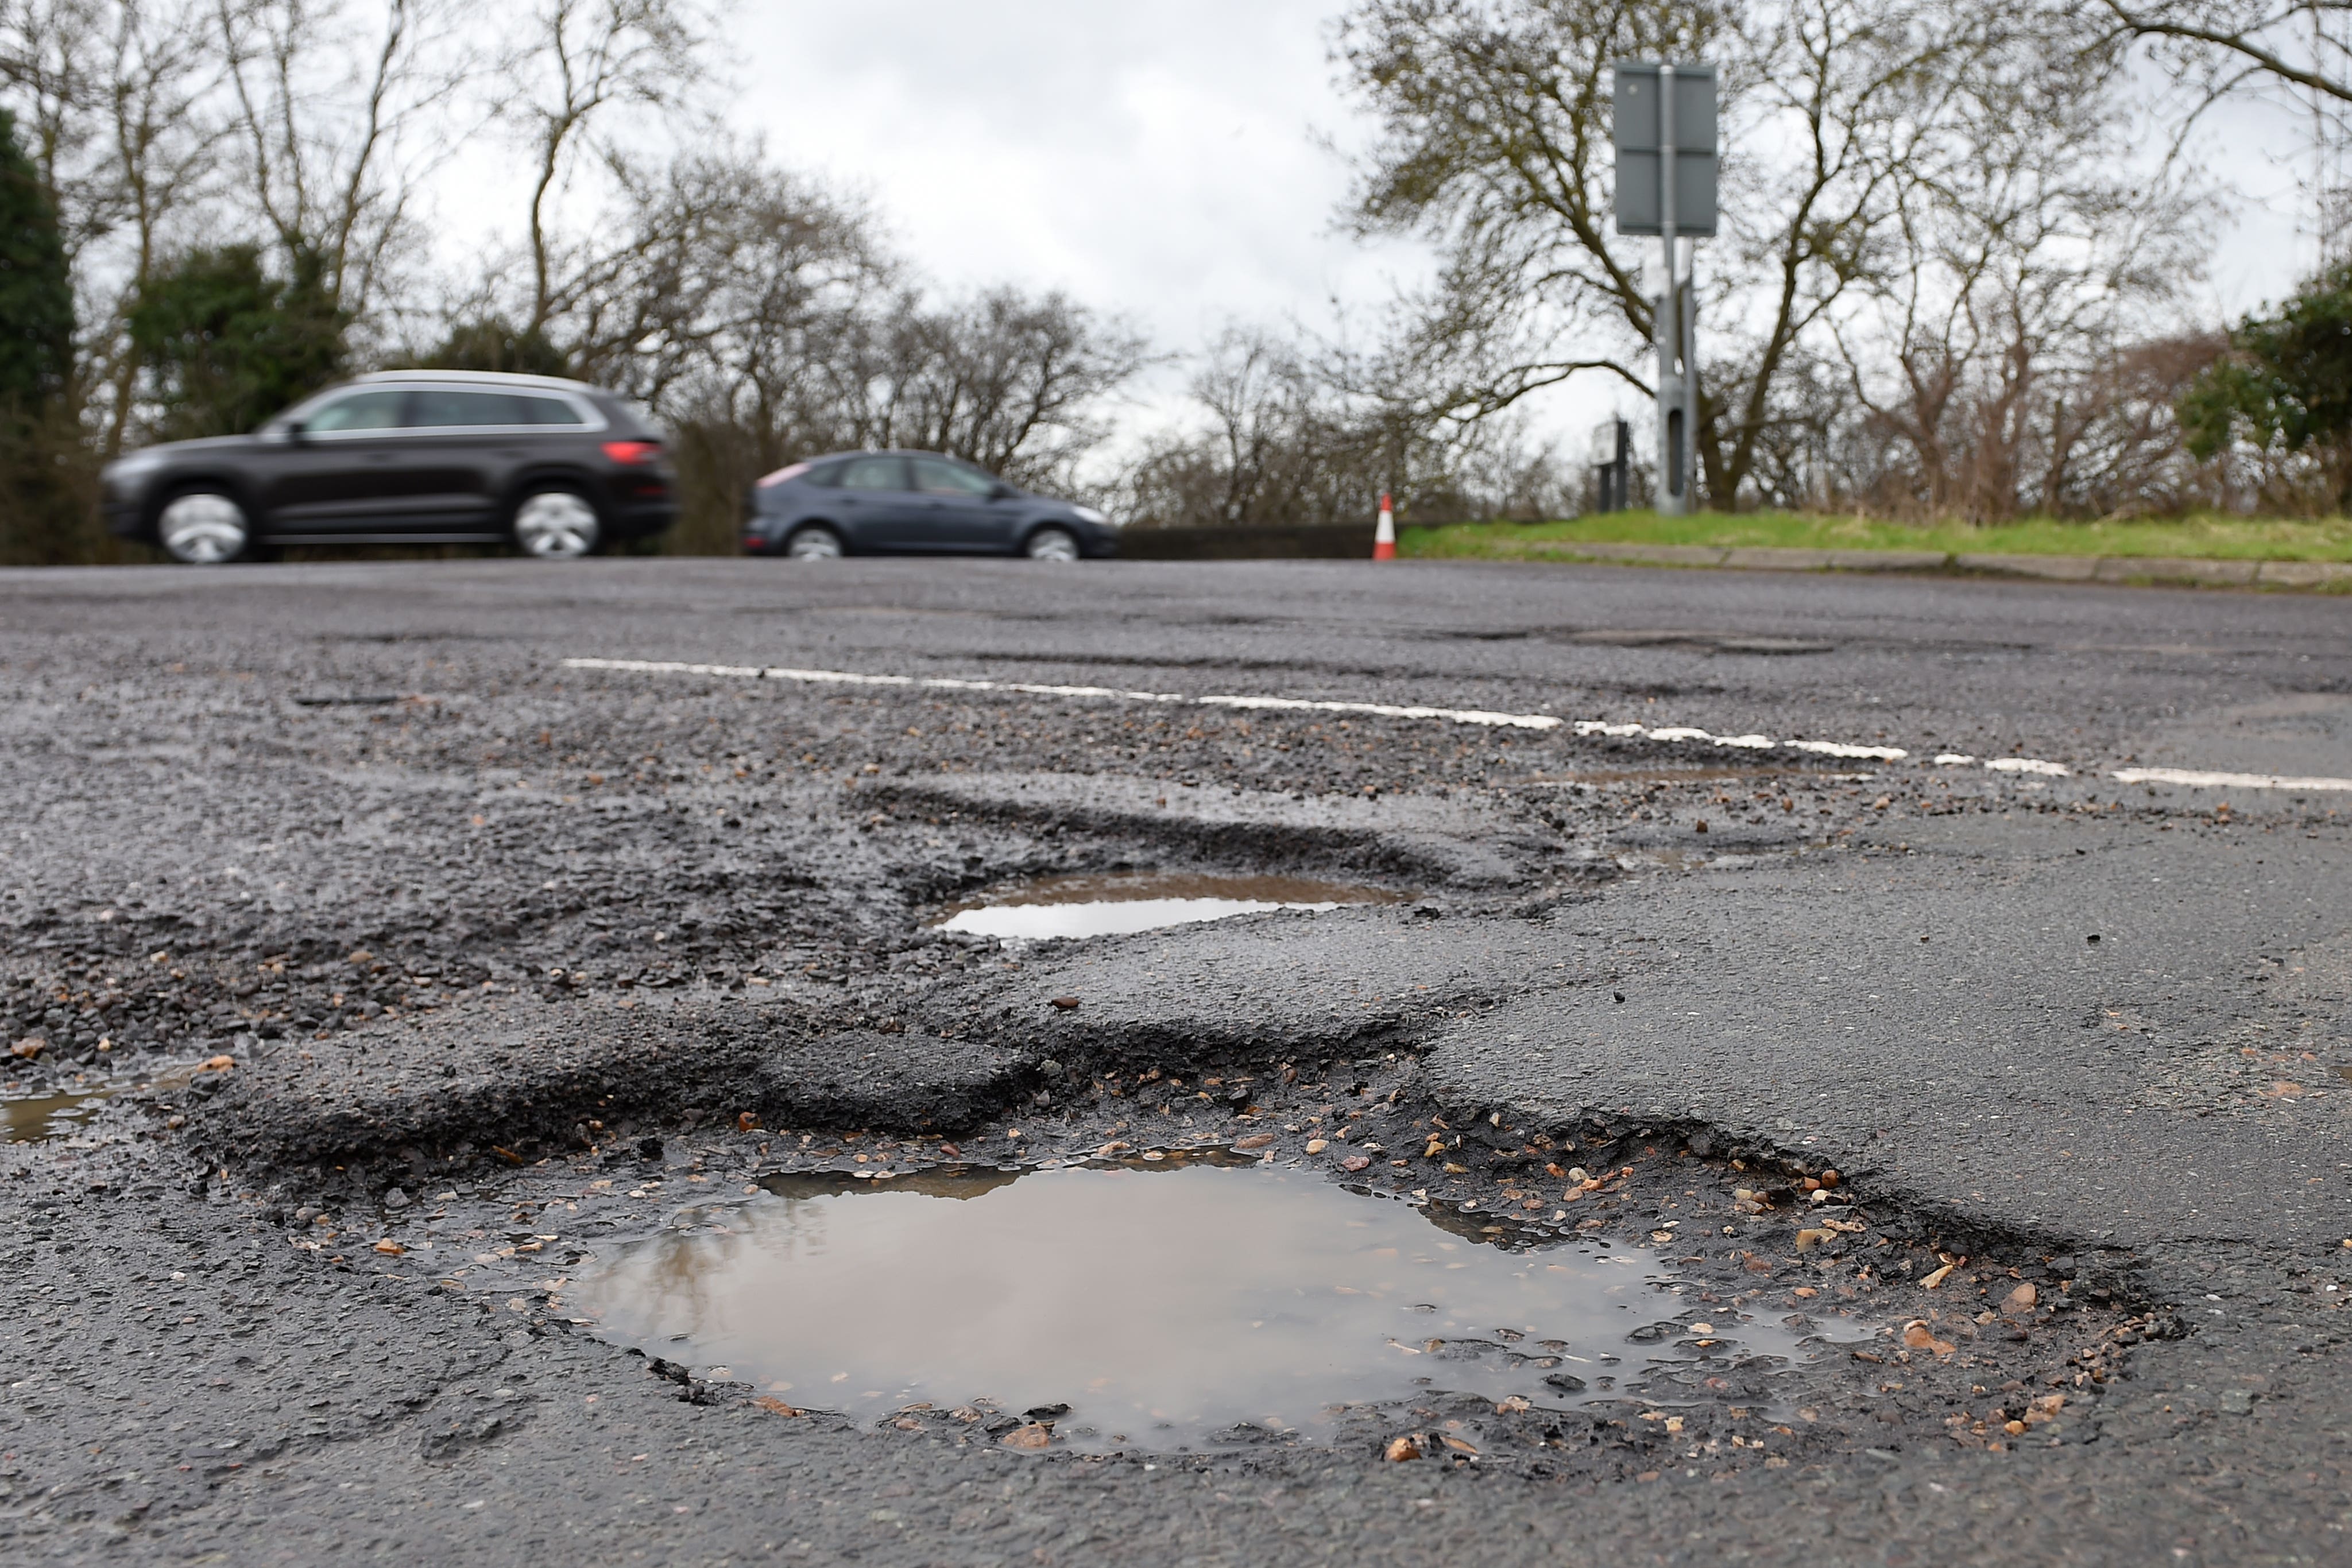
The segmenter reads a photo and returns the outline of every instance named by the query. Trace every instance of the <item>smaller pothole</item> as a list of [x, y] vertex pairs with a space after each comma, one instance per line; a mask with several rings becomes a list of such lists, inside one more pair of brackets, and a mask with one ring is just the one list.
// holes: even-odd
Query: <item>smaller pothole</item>
[[1051, 876], [1011, 883], [953, 906], [929, 923], [933, 929], [1018, 941], [1113, 936], [1277, 910], [1325, 912], [1345, 906], [1402, 903], [1410, 894], [1374, 885], [1297, 877], [1141, 872]]
[[110, 1084], [41, 1094], [0, 1096], [0, 1142], [16, 1143], [43, 1141], [68, 1135], [96, 1113], [101, 1103], [118, 1091]]
[[202, 1061], [171, 1064], [152, 1071], [119, 1073], [100, 1078], [82, 1078], [71, 1085], [30, 1094], [0, 1090], [0, 1143], [38, 1142], [73, 1135], [96, 1114], [106, 1102], [122, 1096], [185, 1088], [227, 1066], [228, 1058], [219, 1057]]

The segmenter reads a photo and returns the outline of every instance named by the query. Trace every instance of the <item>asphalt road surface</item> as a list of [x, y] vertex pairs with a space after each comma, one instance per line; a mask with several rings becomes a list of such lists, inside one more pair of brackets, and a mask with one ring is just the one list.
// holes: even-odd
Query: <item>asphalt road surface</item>
[[[2342, 1563], [2350, 1553], [2343, 1301], [2352, 1291], [2352, 621], [2332, 597], [1496, 565], [590, 561], [0, 573], [7, 793], [0, 967], [11, 1134], [0, 1163], [0, 1553], [9, 1561], [294, 1563]], [[1674, 1276], [1664, 1326], [1705, 1350], [1713, 1320], [1775, 1319], [1832, 1342], [1781, 1372], [1727, 1363], [1667, 1398], [1423, 1396], [1352, 1408], [1330, 1437], [1247, 1425], [1182, 1450], [1083, 1453], [1015, 1388], [881, 1416], [621, 1342], [580, 1294], [622, 1245], [665, 1230], [719, 1236], [762, 1176], [1020, 1166], [1232, 1146], [1413, 1205], [1440, 1229], [1488, 1245], [1612, 1245]], [[1021, 947], [930, 928], [939, 911], [1015, 877], [1139, 870], [1349, 880], [1389, 902]], [[911, 1258], [877, 1290], [955, 1305], [956, 1267]], [[1115, 1317], [1120, 1279], [1078, 1293]]]

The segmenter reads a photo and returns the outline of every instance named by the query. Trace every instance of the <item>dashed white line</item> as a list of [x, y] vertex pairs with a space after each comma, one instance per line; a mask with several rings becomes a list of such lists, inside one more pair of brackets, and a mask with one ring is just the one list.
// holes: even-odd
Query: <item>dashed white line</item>
[[1440, 719], [1450, 722], [1495, 727], [1509, 727], [1542, 730], [1559, 727], [1564, 722], [1554, 716], [1350, 702], [1213, 695], [1190, 698], [1176, 696], [1162, 699], [1242, 709], [1349, 713], [1404, 718]]
[[871, 674], [836, 671], [595, 658], [566, 658], [562, 667], [633, 673], [677, 674], [816, 684], [877, 685], [919, 689], [1004, 693], [1267, 710], [1332, 712], [1543, 730], [1559, 727], [1564, 721], [1556, 716], [1427, 706], [1230, 695], [1192, 695], [1094, 686], [1049, 685], [953, 678]]
[[1905, 759], [1909, 754], [1906, 750], [1897, 747], [1863, 746], [1821, 740], [1792, 740], [1787, 743], [1792, 749], [1840, 758], [1894, 761]]
[[2124, 783], [2162, 783], [2186, 787], [2294, 790], [2318, 792], [2352, 791], [2352, 779], [2324, 777], [2300, 777], [2194, 770], [2166, 768], [2134, 768], [2116, 770], [2112, 777]]
[[[565, 669], [775, 680], [803, 684], [1024, 695], [1264, 711], [1336, 713], [1544, 731], [1567, 727], [1579, 737], [1640, 737], [1668, 744], [1700, 744], [1760, 752], [1779, 748], [1843, 758], [1901, 761], [1912, 755], [1904, 748], [1816, 739], [1776, 740], [1761, 734], [1718, 735], [1696, 727], [1594, 720], [1566, 721], [1555, 716], [1432, 706], [1222, 694], [1200, 695], [1097, 686], [868, 674], [845, 671], [573, 656], [560, 661]], [[2123, 783], [2160, 783], [2188, 787], [2352, 792], [2352, 779], [2305, 778], [2159, 768], [2117, 769], [2111, 777]], [[2072, 778], [2072, 769], [2053, 760], [2017, 757], [1986, 758], [1941, 752], [1931, 758], [1937, 767], [1978, 766], [1997, 773]]]

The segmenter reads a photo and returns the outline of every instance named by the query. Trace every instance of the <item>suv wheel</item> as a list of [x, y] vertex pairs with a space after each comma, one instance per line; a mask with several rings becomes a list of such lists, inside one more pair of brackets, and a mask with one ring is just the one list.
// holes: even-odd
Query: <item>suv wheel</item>
[[180, 562], [200, 565], [224, 564], [248, 553], [252, 544], [250, 524], [242, 507], [231, 497], [215, 490], [191, 490], [173, 497], [158, 516], [158, 538], [164, 549]]
[[1038, 528], [1028, 538], [1024, 549], [1028, 558], [1036, 560], [1060, 562], [1074, 562], [1081, 559], [1081, 551], [1076, 537], [1065, 529], [1054, 526]]
[[845, 555], [843, 543], [838, 534], [830, 528], [820, 524], [812, 524], [795, 530], [788, 541], [785, 553], [789, 559], [803, 560], [835, 559]]
[[511, 528], [517, 546], [527, 554], [543, 559], [574, 559], [590, 554], [599, 543], [602, 525], [594, 507], [584, 496], [570, 488], [550, 487], [530, 492], [517, 505]]

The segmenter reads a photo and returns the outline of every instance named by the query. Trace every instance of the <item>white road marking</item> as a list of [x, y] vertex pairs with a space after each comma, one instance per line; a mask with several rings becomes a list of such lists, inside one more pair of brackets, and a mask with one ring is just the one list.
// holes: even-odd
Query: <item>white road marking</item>
[[1862, 746], [1819, 740], [1793, 740], [1787, 743], [1792, 749], [1846, 758], [1864, 758], [1893, 761], [1905, 759], [1909, 754], [1906, 750], [1897, 747]]
[[2277, 789], [2319, 792], [2352, 790], [2352, 779], [2324, 777], [2299, 777], [2192, 770], [2167, 768], [2135, 768], [2116, 770], [2112, 777], [2124, 783], [2162, 783], [2194, 788]]
[[1412, 706], [1406, 706], [1355, 702], [1213, 695], [1192, 698], [1171, 696], [1160, 699], [1243, 709], [1350, 713], [1404, 718], [1434, 718], [1453, 722], [1485, 726], [1547, 729], [1559, 727], [1564, 721], [1550, 715], [1526, 715]]
[[[576, 657], [561, 660], [563, 668], [657, 674], [683, 674], [824, 685], [1006, 694], [1269, 711], [1338, 713], [1543, 731], [1568, 726], [1579, 737], [1642, 737], [1667, 744], [1697, 744], [1759, 751], [1780, 748], [1836, 758], [1901, 762], [1911, 755], [1904, 748], [1812, 739], [1777, 740], [1760, 734], [1724, 736], [1694, 727], [1597, 720], [1566, 721], [1553, 715], [1241, 695], [1200, 695], [1097, 686], [867, 674], [844, 671], [679, 662]], [[2117, 769], [2111, 777], [2123, 783], [2162, 783], [2188, 787], [2352, 792], [2352, 779], [2305, 778], [2159, 768]], [[1932, 760], [1938, 767], [1979, 766], [1999, 773], [2072, 778], [2072, 769], [2057, 762], [2018, 756], [1979, 759], [1967, 754], [1939, 753]]]

